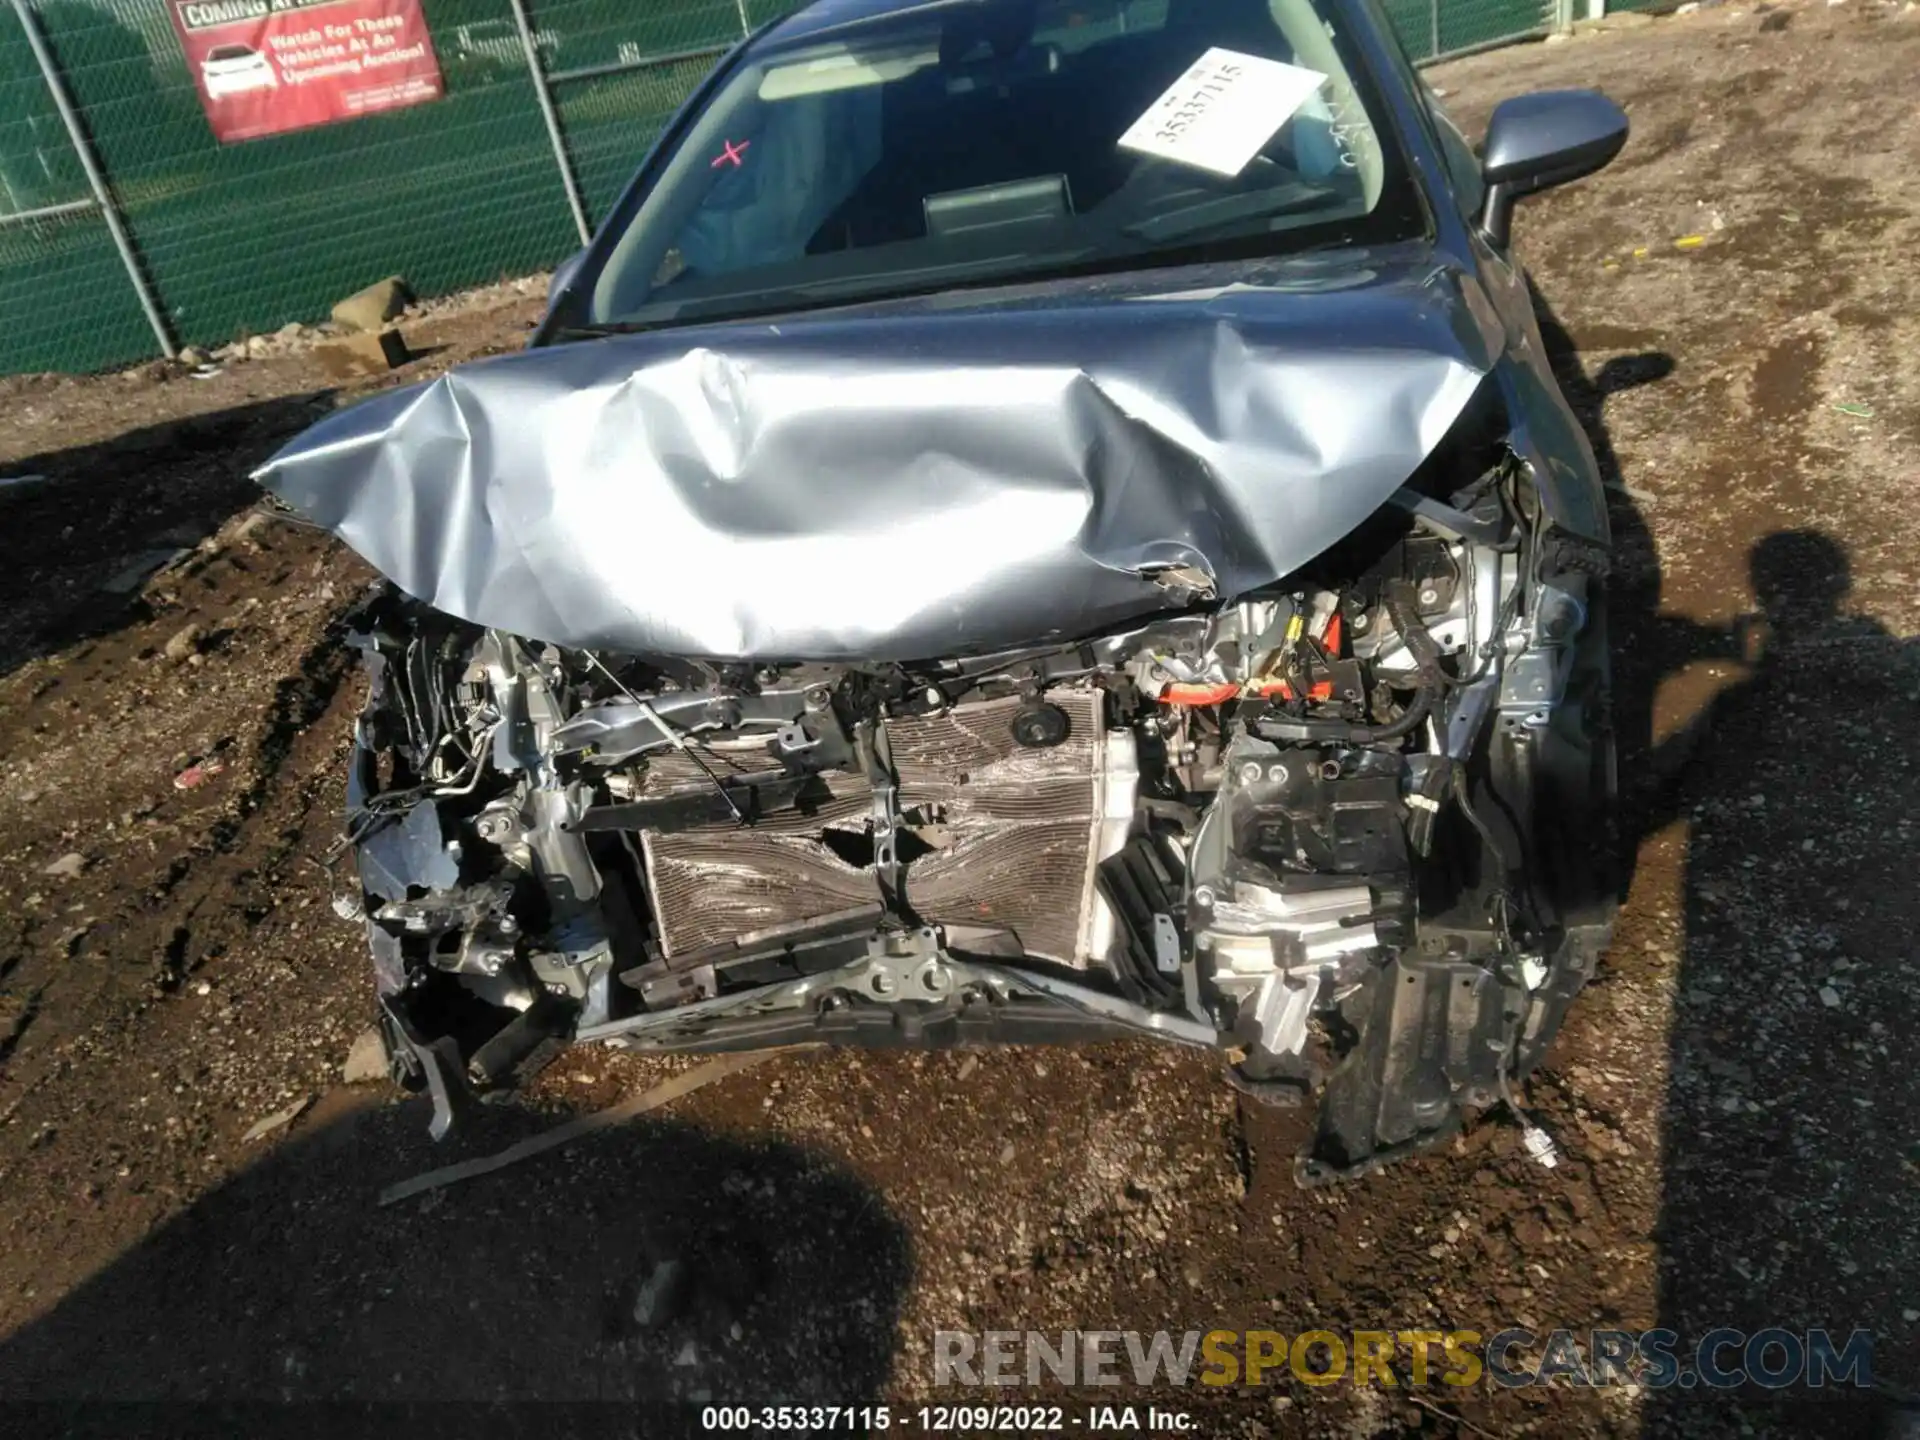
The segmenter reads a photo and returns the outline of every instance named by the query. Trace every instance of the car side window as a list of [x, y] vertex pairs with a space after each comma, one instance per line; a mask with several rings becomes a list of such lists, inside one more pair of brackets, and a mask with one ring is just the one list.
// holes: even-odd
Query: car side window
[[1463, 211], [1470, 219], [1479, 213], [1485, 195], [1480, 164], [1471, 145], [1449, 116], [1423, 74], [1418, 76], [1421, 98], [1429, 113], [1440, 142], [1442, 157], [1453, 190]]

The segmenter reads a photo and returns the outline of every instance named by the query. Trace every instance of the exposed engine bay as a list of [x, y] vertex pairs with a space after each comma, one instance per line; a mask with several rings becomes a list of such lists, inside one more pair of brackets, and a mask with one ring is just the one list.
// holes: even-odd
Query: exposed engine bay
[[1461, 490], [1409, 484], [1369, 521], [1280, 584], [1230, 598], [1176, 567], [1156, 577], [1185, 607], [1124, 629], [1003, 652], [907, 663], [740, 663], [565, 648], [463, 623], [382, 585], [352, 620], [372, 676], [349, 788], [349, 832], [362, 887], [339, 906], [366, 921], [395, 1069], [434, 1095], [439, 1134], [469, 1097], [509, 1090], [570, 1041], [657, 1050], [734, 1050], [805, 1041], [938, 1046], [1146, 1035], [1226, 1051], [1236, 1083], [1263, 1098], [1319, 1102], [1318, 1126], [1298, 1173], [1308, 1183], [1352, 1173], [1452, 1134], [1468, 1114], [1503, 1103], [1545, 1048], [1604, 945], [1613, 904], [1606, 830], [1612, 787], [1599, 545], [1558, 530], [1544, 517], [1526, 465], [1505, 451]]

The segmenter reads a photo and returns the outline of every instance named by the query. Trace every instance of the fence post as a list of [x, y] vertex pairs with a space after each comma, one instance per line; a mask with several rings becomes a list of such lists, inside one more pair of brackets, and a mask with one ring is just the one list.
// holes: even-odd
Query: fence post
[[1440, 0], [1429, 0], [1430, 45], [1427, 59], [1432, 59], [1440, 54]]
[[27, 40], [85, 174], [127, 274], [161, 350], [170, 359], [179, 351], [144, 273], [93, 150], [91, 140], [68, 93], [56, 61], [39, 26], [38, 18], [26, 0], [11, 0]]
[[738, 16], [741, 26], [743, 38], [750, 37], [752, 32], [751, 24], [745, 0], [735, 0]]
[[546, 126], [569, 207], [582, 245], [589, 243], [592, 234], [550, 90], [524, 0], [509, 0], [528, 65], [536, 96]]

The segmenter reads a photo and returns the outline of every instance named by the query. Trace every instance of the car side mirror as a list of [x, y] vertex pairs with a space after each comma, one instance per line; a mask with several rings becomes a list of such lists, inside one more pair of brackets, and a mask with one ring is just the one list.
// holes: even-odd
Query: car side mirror
[[1602, 168], [1618, 154], [1629, 135], [1629, 119], [1616, 103], [1594, 90], [1563, 90], [1533, 93], [1504, 100], [1493, 111], [1483, 148], [1482, 174], [1486, 189], [1480, 225], [1490, 243], [1503, 248], [1510, 242], [1513, 205], [1521, 197], [1584, 177]]

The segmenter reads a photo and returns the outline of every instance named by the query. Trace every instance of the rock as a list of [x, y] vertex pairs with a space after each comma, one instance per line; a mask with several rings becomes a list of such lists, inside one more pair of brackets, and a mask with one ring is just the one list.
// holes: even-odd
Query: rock
[[1016, 1146], [1011, 1142], [1007, 1142], [998, 1154], [998, 1162], [1003, 1166], [1011, 1164], [1016, 1156]]
[[274, 522], [274, 517], [265, 510], [253, 510], [235, 526], [231, 537], [233, 541], [258, 545], [261, 537]]
[[311, 1096], [302, 1098], [286, 1108], [269, 1115], [256, 1122], [242, 1137], [242, 1143], [251, 1143], [289, 1125], [303, 1113], [311, 1102]]
[[1525, 1249], [1532, 1250], [1541, 1248], [1548, 1242], [1548, 1233], [1545, 1227], [1536, 1216], [1527, 1215], [1514, 1220], [1509, 1227], [1509, 1232], [1516, 1244]]
[[183, 365], [190, 367], [198, 367], [210, 363], [210, 356], [208, 351], [200, 347], [190, 345], [178, 350], [176, 357], [177, 361]]
[[643, 1328], [655, 1328], [669, 1323], [679, 1315], [687, 1299], [689, 1274], [686, 1265], [677, 1259], [667, 1259], [656, 1264], [636, 1293], [632, 1314], [635, 1324]]
[[1770, 12], [1762, 17], [1758, 28], [1761, 33], [1775, 33], [1785, 31], [1791, 25], [1793, 17], [1792, 13], [1784, 10]]
[[291, 342], [304, 338], [307, 332], [304, 326], [298, 322], [290, 322], [279, 329], [275, 334], [274, 338], [283, 342]]
[[245, 343], [245, 353], [248, 358], [253, 359], [264, 358], [272, 353], [273, 343], [270, 337], [255, 335], [248, 338]]
[[390, 1067], [390, 1060], [385, 1041], [378, 1027], [369, 1026], [356, 1036], [350, 1047], [343, 1066], [342, 1079], [347, 1085], [378, 1083], [388, 1078]]
[[398, 276], [390, 276], [340, 301], [332, 307], [331, 316], [337, 322], [351, 330], [374, 332], [403, 311], [410, 296], [404, 280]]
[[316, 346], [312, 352], [325, 371], [335, 379], [348, 379], [364, 375], [382, 373], [408, 363], [413, 356], [399, 329], [388, 328], [374, 333], [351, 334]]
[[184, 791], [198, 788], [214, 777], [225, 771], [227, 765], [222, 761], [210, 758], [190, 765], [175, 775], [173, 783], [175, 788]]
[[68, 852], [44, 867], [41, 873], [62, 878], [75, 878], [84, 871], [86, 864], [85, 857], [78, 852]]
[[1829, 984], [1821, 987], [1818, 993], [1821, 1004], [1827, 1008], [1838, 1008], [1841, 1004], [1841, 997], [1835, 988]]
[[163, 648], [163, 654], [169, 662], [179, 664], [196, 654], [205, 634], [203, 627], [197, 624], [188, 624], [168, 639]]
[[192, 552], [188, 550], [175, 548], [145, 551], [103, 583], [102, 589], [111, 594], [133, 594], [155, 573]]

